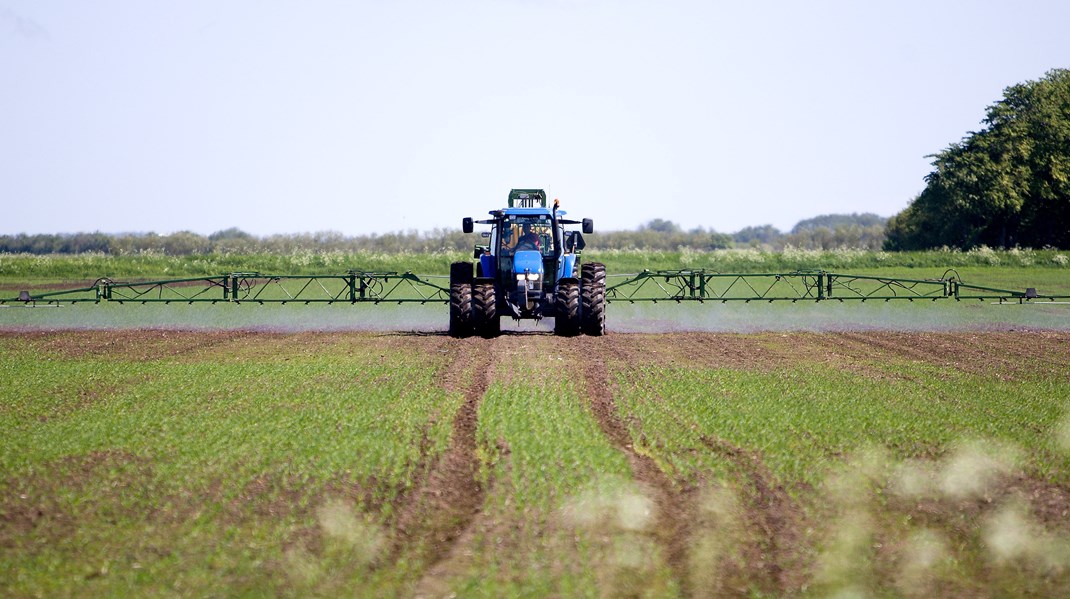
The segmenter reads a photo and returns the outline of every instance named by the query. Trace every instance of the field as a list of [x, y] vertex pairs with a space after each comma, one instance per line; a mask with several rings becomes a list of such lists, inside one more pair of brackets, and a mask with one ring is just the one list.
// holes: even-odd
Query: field
[[[496, 340], [448, 338], [443, 306], [84, 305], [0, 310], [0, 597], [203, 596], [614, 596], [666, 597], [893, 596], [924, 597], [1070, 596], [1070, 306], [944, 301], [907, 304], [746, 304], [678, 306], [612, 303], [607, 337], [555, 338], [546, 325], [510, 327]], [[1070, 294], [1070, 273], [1055, 253], [935, 254], [774, 256], [775, 266], [797, 268], [814, 258], [842, 271], [940, 277], [946, 257], [969, 282]], [[229, 257], [228, 268], [156, 256], [51, 258], [21, 257], [0, 257], [0, 292], [61, 286], [102, 275], [141, 277], [212, 274], [248, 267], [250, 258]], [[710, 260], [748, 260], [740, 270], [763, 271], [766, 255], [744, 251], [730, 256], [665, 256], [656, 268], [711, 267]], [[604, 256], [613, 273], [626, 270], [635, 255]], [[383, 258], [381, 270], [404, 270], [397, 256]], [[296, 272], [293, 255], [277, 265]]]
[[6, 596], [447, 596], [825, 596], [843, 593], [912, 596], [1066, 596], [1070, 587], [1070, 332], [647, 334], [565, 339], [534, 332], [485, 340], [405, 333], [119, 330], [4, 333], [0, 340], [0, 593]]

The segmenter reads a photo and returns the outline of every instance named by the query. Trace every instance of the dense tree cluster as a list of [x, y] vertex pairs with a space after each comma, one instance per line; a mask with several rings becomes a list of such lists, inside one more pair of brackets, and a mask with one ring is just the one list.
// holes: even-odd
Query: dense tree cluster
[[982, 245], [993, 247], [1070, 247], [1070, 70], [1052, 70], [1042, 79], [1011, 86], [1004, 91], [1004, 98], [988, 108], [983, 130], [973, 133], [934, 156], [934, 169], [926, 178], [927, 186], [907, 208], [889, 221], [885, 248], [891, 250], [910, 250], [945, 246], [966, 249]]
[[859, 227], [864, 229], [874, 227], [883, 230], [888, 219], [872, 213], [853, 214], [834, 214], [822, 215], [800, 221], [792, 228], [791, 235], [824, 228], [830, 230], [847, 227]]

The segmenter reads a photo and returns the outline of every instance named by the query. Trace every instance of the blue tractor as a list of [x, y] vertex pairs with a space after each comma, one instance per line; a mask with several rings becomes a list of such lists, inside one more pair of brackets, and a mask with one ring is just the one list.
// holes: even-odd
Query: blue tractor
[[[553, 317], [555, 334], [566, 336], [583, 334], [598, 336], [605, 334], [606, 275], [604, 265], [596, 263], [579, 264], [579, 256], [585, 245], [583, 234], [593, 234], [593, 222], [590, 218], [579, 221], [565, 219], [556, 199], [548, 209], [545, 191], [539, 189], [512, 189], [508, 198], [508, 207], [489, 212], [491, 219], [475, 221], [471, 218], [463, 218], [463, 232], [472, 234], [475, 224], [490, 225], [491, 229], [480, 234], [486, 243], [475, 245], [475, 265], [469, 261], [452, 263], [450, 274], [450, 335], [457, 337], [475, 335], [494, 337], [501, 333], [501, 317], [538, 320], [545, 317]], [[583, 231], [565, 231], [566, 225], [581, 225]]]

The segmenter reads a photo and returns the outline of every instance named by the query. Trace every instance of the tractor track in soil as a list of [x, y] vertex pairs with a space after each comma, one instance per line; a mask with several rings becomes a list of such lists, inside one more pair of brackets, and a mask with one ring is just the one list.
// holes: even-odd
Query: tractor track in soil
[[583, 365], [584, 387], [592, 413], [603, 432], [616, 448], [626, 456], [636, 481], [651, 492], [657, 510], [653, 535], [666, 552], [667, 563], [679, 585], [683, 596], [693, 596], [689, 563], [689, 523], [694, 520], [695, 505], [684, 488], [675, 486], [673, 481], [651, 457], [636, 451], [627, 426], [620, 416], [614, 396], [616, 385], [609, 374], [604, 355], [620, 356], [622, 351], [613, 337], [590, 338], [582, 337], [570, 340], [570, 349]]
[[[398, 514], [395, 539], [390, 550], [389, 563], [406, 554], [416, 556], [424, 565], [424, 578], [431, 576], [438, 565], [447, 560], [466, 531], [472, 526], [484, 502], [487, 490], [478, 479], [480, 464], [477, 454], [478, 441], [477, 434], [479, 408], [490, 382], [493, 378], [491, 370], [493, 365], [490, 347], [480, 340], [473, 343], [455, 339], [444, 339], [435, 349], [449, 354], [443, 370], [442, 385], [447, 391], [463, 393], [464, 399], [453, 419], [450, 445], [430, 468], [421, 486], [408, 495]], [[478, 351], [471, 351], [474, 345]]]
[[[799, 549], [803, 543], [803, 511], [765, 465], [759, 454], [710, 435], [701, 435], [699, 439], [706, 448], [730, 462], [740, 474], [745, 487], [741, 490], [747, 506], [744, 517], [746, 526], [756, 537], [741, 550], [746, 563], [756, 567], [752, 570], [760, 581], [772, 583], [774, 587], [766, 590], [781, 596], [797, 595], [806, 578], [807, 566], [805, 557]], [[680, 521], [673, 530], [669, 554], [684, 558], [684, 568], [673, 567], [679, 575], [687, 575], [687, 560], [690, 543], [690, 523], [696, 521], [697, 507], [684, 491], [672, 489], [670, 482], [668, 492], [677, 496], [677, 511]], [[652, 348], [643, 343], [635, 344], [636, 338], [605, 337], [605, 351], [631, 365], [638, 365], [649, 359]], [[615, 402], [611, 407], [614, 413], [610, 428], [619, 427], [629, 445], [625, 451], [632, 451], [624, 424], [615, 413]], [[659, 469], [656, 474], [668, 484], [668, 477]], [[652, 467], [657, 467], [650, 458], [646, 458]], [[603, 393], [609, 394], [611, 390], [603, 388]], [[607, 433], [612, 439], [615, 433]], [[683, 586], [685, 594], [690, 590]]]
[[759, 536], [742, 550], [746, 563], [751, 564], [758, 580], [775, 582], [773, 594], [781, 596], [797, 595], [806, 578], [803, 554], [798, 549], [804, 545], [801, 527], [802, 510], [791, 498], [784, 487], [776, 482], [775, 476], [768, 470], [758, 453], [734, 445], [722, 439], [703, 434], [699, 439], [708, 449], [730, 461], [747, 480], [748, 487], [744, 495], [748, 505], [745, 517], [746, 525]]

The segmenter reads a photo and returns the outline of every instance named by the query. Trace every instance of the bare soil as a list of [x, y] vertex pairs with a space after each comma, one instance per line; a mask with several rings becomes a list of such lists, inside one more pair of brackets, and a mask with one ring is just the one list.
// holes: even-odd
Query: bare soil
[[81, 359], [114, 359], [147, 362], [203, 352], [224, 344], [239, 343], [252, 334], [241, 331], [189, 331], [131, 329], [101, 331], [89, 330], [14, 332], [0, 330], [0, 343], [33, 348], [43, 358]]
[[662, 367], [692, 368], [696, 367], [771, 371], [809, 363], [830, 365], [881, 378], [890, 376], [884, 365], [922, 363], [959, 370], [963, 372], [1007, 379], [1037, 374], [1070, 378], [1070, 332], [1039, 331], [1019, 332], [871, 332], [784, 333], [737, 334], [733, 333], [637, 334], [610, 336], [628, 339], [616, 346], [627, 361], [640, 366], [649, 363]]

